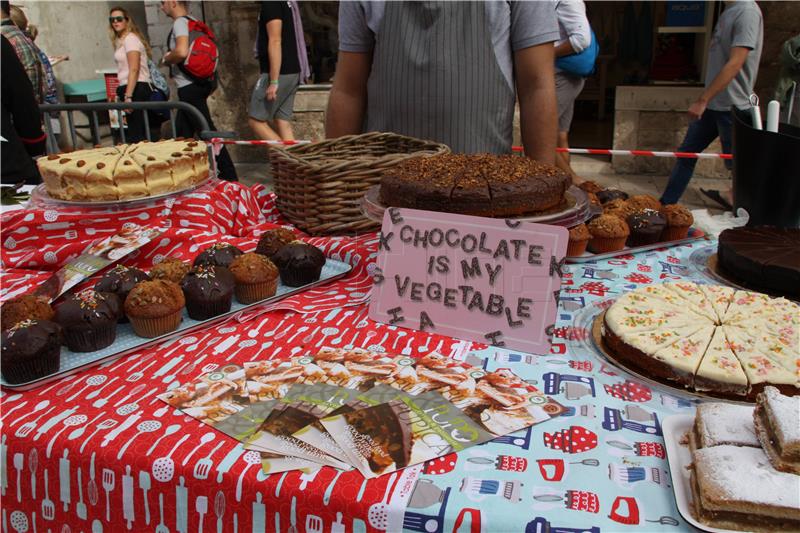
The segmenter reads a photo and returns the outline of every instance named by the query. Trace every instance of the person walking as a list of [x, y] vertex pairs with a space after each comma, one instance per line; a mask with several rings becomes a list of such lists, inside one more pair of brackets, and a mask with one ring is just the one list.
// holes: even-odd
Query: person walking
[[[146, 38], [138, 28], [135, 22], [124, 8], [114, 6], [109, 13], [109, 36], [115, 50], [114, 55], [117, 66], [117, 77], [119, 84], [117, 91], [117, 100], [121, 102], [144, 102], [149, 101], [153, 91], [151, 83], [152, 81], [148, 66], [148, 59], [152, 55], [150, 45]], [[126, 110], [127, 122], [126, 142], [135, 143], [147, 139], [147, 135], [144, 115], [145, 111], [141, 110]]]
[[[216, 129], [207, 104], [207, 100], [211, 93], [216, 89], [217, 79], [199, 79], [191, 76], [181, 68], [189, 53], [190, 39], [189, 22], [195, 19], [188, 14], [186, 1], [172, 0], [165, 0], [161, 2], [161, 10], [173, 20], [173, 26], [168, 38], [168, 51], [162, 59], [163, 64], [170, 65], [170, 73], [177, 87], [178, 99], [195, 107], [203, 115], [212, 131]], [[220, 178], [230, 181], [238, 181], [236, 170], [226, 147], [222, 146], [216, 160]], [[192, 115], [182, 112], [178, 112], [176, 120], [176, 129], [179, 136], [188, 138], [193, 137], [200, 132], [200, 125], [196, 123]]]
[[294, 140], [294, 134], [290, 121], [293, 116], [293, 108], [294, 100], [299, 84], [304, 83], [310, 74], [301, 19], [297, 2], [292, 0], [288, 2], [262, 1], [258, 20], [257, 51], [261, 73], [251, 95], [248, 121], [253, 131], [258, 138], [266, 140]]
[[0, 22], [0, 32], [11, 44], [31, 83], [37, 103], [43, 103], [47, 90], [47, 83], [45, 69], [43, 65], [41, 52], [29, 37], [13, 21], [10, 17], [12, 7], [8, 1], [2, 0], [0, 4], [0, 10], [2, 18]]
[[[756, 81], [763, 40], [763, 19], [761, 11], [754, 0], [726, 1], [726, 7], [716, 25], [709, 48], [705, 88], [699, 98], [690, 105], [688, 112], [691, 121], [685, 137], [677, 152], [702, 152], [719, 136], [724, 153], [731, 153], [732, 141], [732, 119], [730, 111], [734, 106], [741, 109], [750, 108], [750, 98]], [[680, 158], [676, 161], [661, 199], [662, 204], [673, 204], [678, 202], [692, 178], [697, 159]], [[732, 210], [733, 201], [732, 192], [700, 189], [702, 193], [728, 210]], [[730, 160], [725, 160], [726, 167], [730, 170], [732, 166]]]

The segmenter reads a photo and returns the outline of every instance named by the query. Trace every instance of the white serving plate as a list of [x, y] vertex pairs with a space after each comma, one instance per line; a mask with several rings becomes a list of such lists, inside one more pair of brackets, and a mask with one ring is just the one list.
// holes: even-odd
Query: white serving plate
[[688, 444], [684, 445], [680, 442], [686, 433], [691, 430], [694, 422], [694, 414], [690, 415], [675, 415], [665, 418], [662, 422], [662, 428], [666, 449], [672, 483], [678, 509], [683, 518], [689, 523], [700, 530], [715, 533], [743, 533], [739, 531], [716, 528], [702, 524], [692, 514], [692, 489], [690, 479], [690, 472], [685, 468], [693, 462]]

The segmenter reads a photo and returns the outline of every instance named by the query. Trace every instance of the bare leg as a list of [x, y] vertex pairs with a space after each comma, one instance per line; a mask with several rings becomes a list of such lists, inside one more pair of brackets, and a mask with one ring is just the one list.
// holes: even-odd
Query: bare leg
[[269, 140], [278, 141], [282, 138], [265, 122], [253, 119], [252, 117], [248, 117], [248, 122], [256, 137], [263, 140]]
[[278, 134], [282, 140], [286, 141], [295, 139], [291, 123], [285, 120], [276, 118], [274, 122]]

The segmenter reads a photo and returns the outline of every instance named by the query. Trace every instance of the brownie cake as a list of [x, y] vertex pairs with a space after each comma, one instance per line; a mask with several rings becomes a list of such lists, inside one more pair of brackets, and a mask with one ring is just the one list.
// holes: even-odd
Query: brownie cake
[[718, 258], [720, 267], [727, 273], [745, 282], [789, 296], [800, 297], [800, 229], [768, 227], [743, 227], [725, 230], [719, 235]]
[[428, 158], [417, 158], [406, 161], [388, 171], [381, 180], [380, 201], [387, 206], [495, 217], [514, 216], [545, 211], [564, 204], [564, 195], [571, 182], [570, 177], [558, 168], [520, 156], [480, 154], [473, 155], [447, 154]]

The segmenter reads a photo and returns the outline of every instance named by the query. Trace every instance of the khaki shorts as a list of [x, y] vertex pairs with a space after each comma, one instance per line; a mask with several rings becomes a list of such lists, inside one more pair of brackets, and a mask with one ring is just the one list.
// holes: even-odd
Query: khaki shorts
[[299, 74], [280, 75], [276, 100], [266, 101], [266, 89], [269, 82], [269, 73], [261, 74], [252, 92], [249, 109], [249, 117], [262, 122], [280, 119], [288, 121], [292, 119], [294, 99], [299, 83]]
[[582, 90], [585, 82], [583, 77], [577, 76], [561, 71], [555, 72], [556, 88], [556, 93], [558, 109], [558, 132], [568, 132], [573, 118], [575, 100]]

